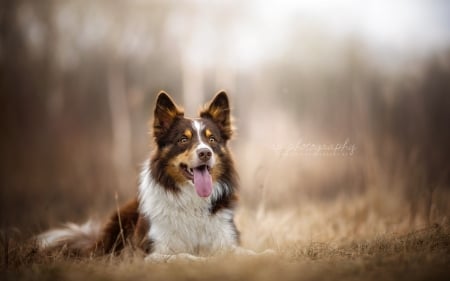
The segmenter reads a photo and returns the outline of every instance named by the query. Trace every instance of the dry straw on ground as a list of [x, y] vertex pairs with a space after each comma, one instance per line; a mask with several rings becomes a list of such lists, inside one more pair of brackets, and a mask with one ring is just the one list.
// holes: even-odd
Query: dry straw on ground
[[[238, 223], [241, 229], [244, 246], [259, 250], [270, 248], [277, 250], [275, 255], [253, 257], [231, 256], [217, 257], [205, 262], [182, 262], [154, 264], [145, 262], [141, 253], [129, 249], [118, 256], [107, 256], [100, 258], [86, 258], [68, 257], [59, 252], [46, 255], [38, 252], [31, 242], [25, 242], [13, 231], [2, 233], [1, 275], [3, 280], [97, 280], [247, 280], [327, 280], [331, 278], [341, 280], [444, 280], [450, 272], [450, 225], [445, 222], [419, 227], [393, 223], [402, 216], [382, 217], [374, 210], [364, 210], [356, 198], [347, 202], [342, 198], [335, 206], [324, 205], [306, 207], [302, 210], [254, 211], [242, 208], [238, 211]], [[354, 219], [362, 216], [366, 218], [362, 221]], [[352, 201], [354, 207], [348, 207]]]

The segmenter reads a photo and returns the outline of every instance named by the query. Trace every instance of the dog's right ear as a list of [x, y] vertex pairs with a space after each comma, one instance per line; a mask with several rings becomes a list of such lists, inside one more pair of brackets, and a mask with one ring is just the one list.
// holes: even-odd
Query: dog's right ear
[[168, 94], [161, 90], [157, 97], [156, 104], [154, 112], [153, 131], [153, 136], [157, 139], [163, 136], [169, 130], [171, 126], [177, 118], [182, 118], [184, 114], [182, 110], [178, 107]]

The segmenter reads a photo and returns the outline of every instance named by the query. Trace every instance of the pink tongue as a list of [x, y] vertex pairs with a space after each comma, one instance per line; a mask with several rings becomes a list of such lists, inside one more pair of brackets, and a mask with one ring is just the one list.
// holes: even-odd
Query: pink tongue
[[206, 167], [202, 167], [193, 169], [194, 179], [194, 183], [197, 194], [201, 197], [207, 197], [211, 194], [212, 190], [212, 179]]

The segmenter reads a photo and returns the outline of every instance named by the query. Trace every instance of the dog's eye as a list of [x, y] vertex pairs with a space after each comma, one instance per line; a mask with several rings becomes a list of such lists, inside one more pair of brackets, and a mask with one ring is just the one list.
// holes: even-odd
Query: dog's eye
[[189, 139], [185, 136], [181, 137], [178, 141], [178, 143], [179, 143], [183, 144], [188, 142]]
[[211, 143], [215, 143], [216, 141], [215, 137], [214, 136], [210, 136], [209, 138], [209, 142]]

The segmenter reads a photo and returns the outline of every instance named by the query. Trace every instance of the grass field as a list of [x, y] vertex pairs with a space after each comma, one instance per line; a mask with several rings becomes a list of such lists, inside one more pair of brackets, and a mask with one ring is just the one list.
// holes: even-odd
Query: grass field
[[361, 207], [365, 197], [357, 199], [353, 198], [351, 208], [343, 198], [334, 204], [311, 205], [297, 210], [253, 210], [241, 208], [238, 213], [237, 221], [242, 233], [243, 246], [260, 251], [267, 248], [275, 249], [276, 255], [249, 257], [239, 256], [228, 256], [212, 258], [205, 262], [182, 262], [155, 264], [144, 262], [142, 254], [129, 250], [124, 252], [119, 256], [108, 256], [100, 258], [82, 258], [66, 257], [61, 254], [45, 255], [38, 253], [30, 242], [26, 242], [14, 231], [2, 234], [1, 269], [2, 280], [198, 280], [389, 280], [447, 280], [450, 273], [450, 226], [446, 220], [425, 227], [418, 221], [413, 227], [408, 223], [401, 223], [403, 214], [399, 213], [388, 217], [380, 217], [379, 213], [356, 206], [359, 199]]

